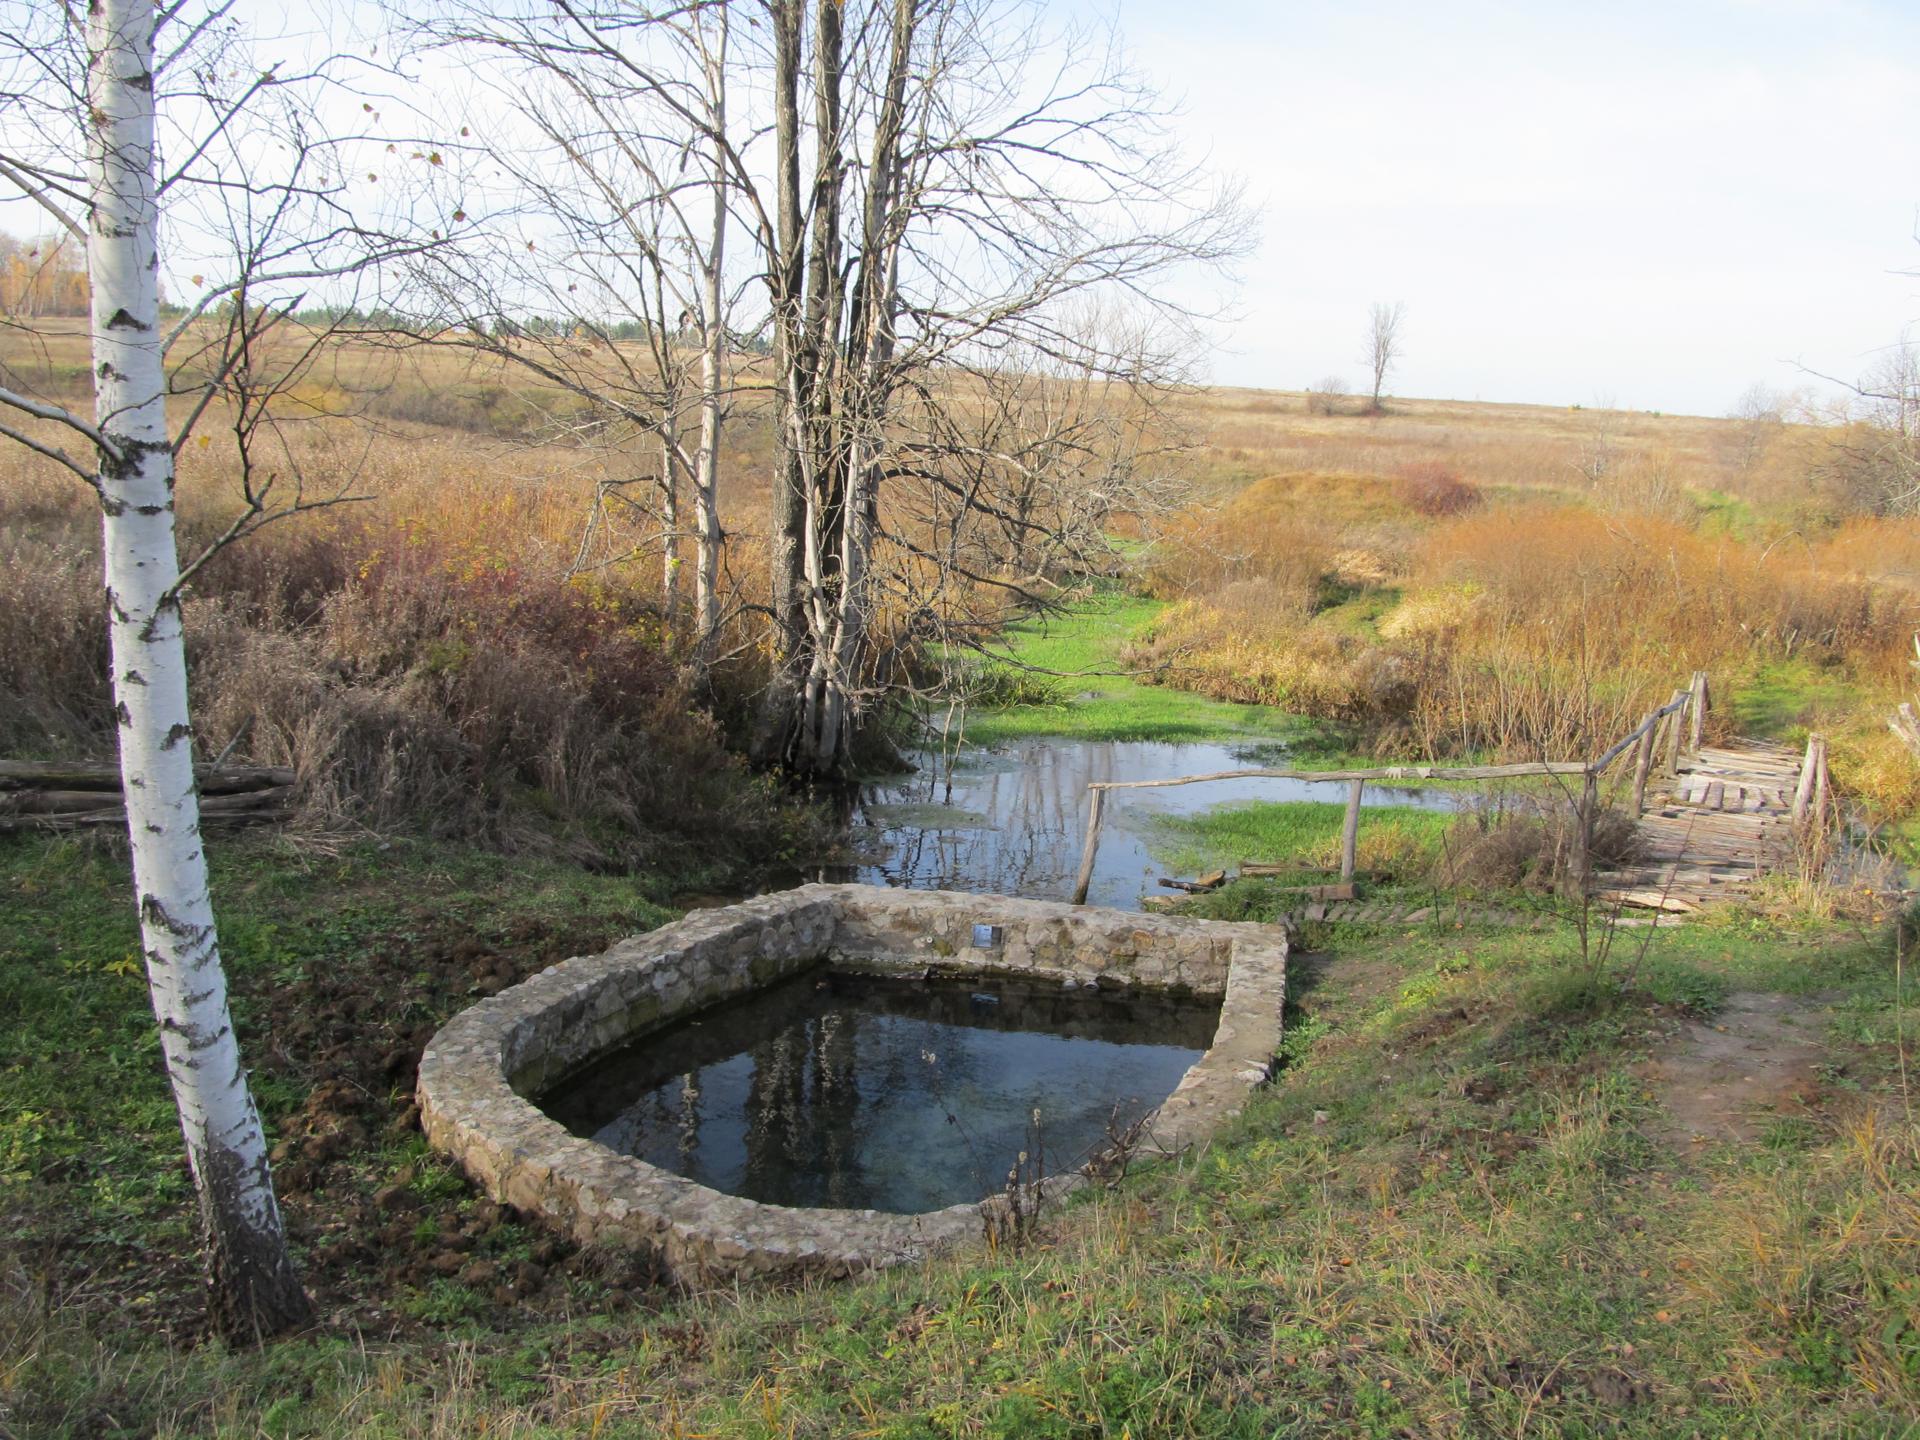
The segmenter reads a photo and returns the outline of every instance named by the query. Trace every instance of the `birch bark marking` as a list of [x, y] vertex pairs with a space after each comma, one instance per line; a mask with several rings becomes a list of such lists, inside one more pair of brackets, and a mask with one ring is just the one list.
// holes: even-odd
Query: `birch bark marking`
[[99, 467], [106, 587], [121, 766], [137, 900], [150, 992], [199, 1200], [213, 1320], [231, 1338], [256, 1338], [306, 1320], [311, 1307], [292, 1268], [270, 1179], [264, 1135], [241, 1066], [228, 1007], [199, 829], [177, 585], [179, 574], [173, 507], [174, 463], [167, 427], [158, 304], [153, 0], [94, 0], [89, 9], [88, 123], [89, 243], [97, 424], [105, 439]]

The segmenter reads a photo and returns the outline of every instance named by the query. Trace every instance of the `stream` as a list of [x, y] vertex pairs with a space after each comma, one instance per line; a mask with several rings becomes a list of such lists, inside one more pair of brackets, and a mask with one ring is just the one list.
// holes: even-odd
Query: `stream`
[[[1284, 748], [1271, 742], [1218, 743], [1078, 740], [1055, 737], [1030, 737], [964, 753], [949, 771], [935, 753], [912, 754], [918, 771], [861, 786], [851, 817], [852, 864], [835, 868], [820, 878], [917, 888], [937, 888], [1055, 900], [1069, 898], [1084, 840], [1088, 782], [1160, 779], [1224, 770], [1287, 764]], [[1267, 779], [1244, 779], [1114, 794], [1109, 800], [1088, 903], [1134, 911], [1169, 870], [1155, 859], [1145, 842], [1156, 816], [1193, 814], [1232, 802], [1309, 800], [1345, 804], [1346, 783]], [[1464, 799], [1460, 792], [1369, 783], [1364, 805], [1452, 809]]]

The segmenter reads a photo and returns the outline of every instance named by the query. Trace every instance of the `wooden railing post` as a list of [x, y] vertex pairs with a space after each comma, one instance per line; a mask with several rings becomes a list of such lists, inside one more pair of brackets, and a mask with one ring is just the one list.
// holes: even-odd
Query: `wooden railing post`
[[1340, 876], [1344, 882], [1354, 879], [1357, 863], [1357, 844], [1364, 780], [1356, 779], [1349, 782], [1349, 792], [1342, 835]]
[[1691, 707], [1690, 750], [1697, 753], [1701, 746], [1705, 714], [1709, 704], [1709, 685], [1707, 671], [1694, 671], [1692, 679], [1692, 702]]
[[1818, 746], [1814, 764], [1815, 778], [1811, 814], [1816, 826], [1823, 825], [1826, 820], [1830, 794], [1830, 776], [1828, 766], [1827, 743], [1824, 737], [1815, 737]]
[[1795, 793], [1792, 808], [1792, 819], [1795, 824], [1805, 823], [1815, 783], [1815, 764], [1820, 744], [1819, 737], [1810, 735]]
[[1644, 730], [1636, 749], [1632, 796], [1634, 818], [1638, 820], [1645, 813], [1645, 793], [1655, 751], [1658, 728], [1655, 714], [1651, 711], [1643, 722]]
[[[1664, 734], [1665, 742], [1664, 773], [1677, 780], [1682, 746], [1684, 712], [1677, 708], [1667, 718]], [[1685, 689], [1676, 689], [1668, 704], [1674, 706], [1682, 706], [1688, 693]]]
[[1093, 875], [1106, 792], [1104, 788], [1090, 788], [1088, 821], [1082, 856], [1072, 900], [1075, 905], [1085, 904]]
[[1584, 780], [1576, 817], [1576, 850], [1571, 878], [1577, 887], [1576, 894], [1584, 895], [1588, 889], [1592, 868], [1593, 841], [1598, 804], [1598, 777], [1589, 770]]

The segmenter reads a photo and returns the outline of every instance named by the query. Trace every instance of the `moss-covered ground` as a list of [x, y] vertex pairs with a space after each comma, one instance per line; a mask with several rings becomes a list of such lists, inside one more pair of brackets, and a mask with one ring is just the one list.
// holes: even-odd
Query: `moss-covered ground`
[[1271, 707], [1226, 703], [1149, 682], [1130, 670], [1127, 648], [1145, 636], [1165, 607], [1164, 602], [1103, 587], [1059, 614], [1025, 619], [1009, 626], [996, 650], [1010, 672], [1027, 674], [1028, 689], [1046, 696], [1036, 702], [983, 710], [967, 717], [967, 740], [983, 746], [1022, 736], [1041, 735], [1090, 740], [1187, 740], [1254, 739], [1318, 745], [1324, 728]]

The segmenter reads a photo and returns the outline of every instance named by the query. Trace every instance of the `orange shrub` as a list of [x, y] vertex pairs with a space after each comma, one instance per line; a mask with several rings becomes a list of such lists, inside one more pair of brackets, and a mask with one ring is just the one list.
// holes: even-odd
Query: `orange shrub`
[[1480, 507], [1484, 500], [1478, 488], [1463, 479], [1455, 469], [1436, 461], [1421, 461], [1400, 465], [1396, 470], [1404, 499], [1408, 506], [1424, 515], [1438, 517], [1457, 515]]

